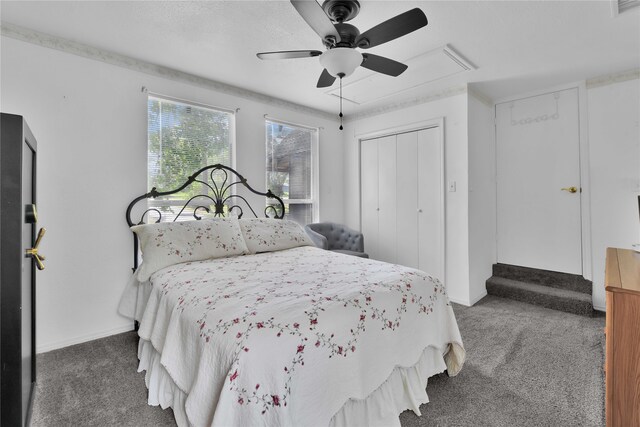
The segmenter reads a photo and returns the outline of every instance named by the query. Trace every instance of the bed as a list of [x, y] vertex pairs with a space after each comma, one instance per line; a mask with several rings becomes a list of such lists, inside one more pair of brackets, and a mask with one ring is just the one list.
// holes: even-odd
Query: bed
[[[134, 264], [135, 272], [125, 290], [118, 310], [139, 322], [138, 371], [144, 371], [149, 404], [173, 409], [178, 426], [216, 426], [281, 425], [286, 426], [399, 425], [399, 413], [408, 408], [420, 415], [419, 405], [429, 401], [425, 390], [428, 378], [444, 371], [455, 377], [464, 363], [465, 353], [458, 327], [443, 284], [425, 272], [382, 262], [330, 252], [314, 247], [300, 226], [284, 218], [284, 203], [271, 192], [256, 192], [241, 175], [224, 165], [213, 165], [194, 173], [180, 190], [191, 184], [206, 185], [211, 191], [202, 205], [190, 200], [187, 204], [195, 220], [184, 224], [160, 222], [162, 212], [146, 208], [136, 226], [132, 218], [134, 204], [173, 192], [152, 191], [135, 199], [127, 210], [127, 220], [136, 233]], [[258, 218], [253, 209], [240, 207], [235, 201], [248, 201], [233, 186], [243, 186], [249, 192], [269, 199], [264, 213], [272, 218]], [[153, 266], [157, 249], [169, 245], [172, 258]], [[156, 225], [143, 225], [150, 213], [158, 216]], [[138, 239], [142, 245], [144, 261], [138, 266]], [[196, 254], [185, 262], [184, 253]], [[252, 213], [255, 218], [247, 218], [243, 210]], [[206, 219], [205, 213], [221, 219]], [[170, 237], [181, 226], [180, 234]], [[216, 236], [203, 244], [203, 239]]]

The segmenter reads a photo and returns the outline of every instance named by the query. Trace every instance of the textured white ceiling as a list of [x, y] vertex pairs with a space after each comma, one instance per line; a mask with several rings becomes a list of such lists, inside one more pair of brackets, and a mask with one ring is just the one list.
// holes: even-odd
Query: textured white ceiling
[[[305, 23], [288, 1], [88, 1], [4, 1], [0, 2], [0, 19], [5, 22], [85, 44], [326, 111], [336, 112], [337, 99], [315, 86], [321, 69], [317, 58], [276, 61], [260, 61], [254, 54], [261, 51], [311, 49], [323, 50], [321, 40]], [[383, 1], [363, 0], [359, 17], [350, 22], [363, 32], [382, 21], [414, 7], [420, 7], [428, 17], [429, 25], [407, 36], [369, 50], [373, 53], [402, 61], [448, 44], [478, 68], [433, 82], [411, 91], [361, 106], [350, 105], [350, 113], [361, 112], [387, 103], [404, 101], [468, 82], [475, 82], [479, 90], [494, 99], [551, 86], [640, 67], [640, 8], [632, 9], [613, 18], [609, 0], [593, 1]], [[355, 80], [366, 75], [367, 70], [360, 69], [350, 78]]]

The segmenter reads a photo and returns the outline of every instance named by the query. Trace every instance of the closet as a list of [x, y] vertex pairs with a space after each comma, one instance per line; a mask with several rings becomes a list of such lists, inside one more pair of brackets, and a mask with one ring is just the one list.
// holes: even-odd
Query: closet
[[440, 127], [431, 127], [420, 130], [361, 140], [361, 228], [364, 235], [365, 251], [374, 259], [403, 265], [422, 270], [442, 280], [444, 271], [444, 242], [443, 157]]

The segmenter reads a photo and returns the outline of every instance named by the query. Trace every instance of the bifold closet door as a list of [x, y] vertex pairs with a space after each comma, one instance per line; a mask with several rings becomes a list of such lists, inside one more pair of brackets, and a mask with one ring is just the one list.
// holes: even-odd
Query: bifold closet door
[[438, 127], [421, 130], [417, 132], [417, 160], [418, 166], [417, 170], [418, 194], [417, 198], [418, 222], [417, 226], [419, 238], [418, 243], [418, 268], [442, 280], [444, 279], [443, 267], [444, 263], [443, 238], [444, 240], [443, 196], [444, 187], [443, 178], [443, 160], [442, 145], [440, 141], [440, 131]]
[[377, 249], [379, 244], [378, 233], [378, 144], [375, 139], [370, 141], [364, 141], [361, 145], [361, 228], [364, 236], [365, 250], [372, 259], [381, 259]]
[[398, 134], [396, 150], [397, 156], [397, 219], [396, 223], [397, 237], [397, 263], [406, 266], [422, 270], [442, 279], [442, 262], [443, 256], [441, 248], [442, 200], [442, 160], [438, 127]]
[[442, 160], [440, 133], [437, 127], [362, 141], [361, 146], [361, 218], [366, 252], [374, 259], [403, 265], [422, 270], [438, 278], [443, 279], [442, 263], [444, 258], [442, 247], [443, 231], [442, 205], [443, 201]]
[[396, 227], [397, 233], [397, 263], [406, 266], [414, 268], [420, 268], [418, 248], [419, 242], [418, 215], [419, 217], [418, 194], [419, 181], [418, 176], [418, 132], [407, 132], [396, 136], [397, 170], [397, 186], [396, 191], [398, 204], [397, 209]]
[[397, 263], [397, 231], [396, 226], [398, 205], [397, 190], [396, 135], [378, 138], [378, 234], [377, 251], [379, 255], [378, 259], [392, 263]]
[[361, 226], [364, 237], [365, 250], [371, 258], [388, 262], [396, 263], [396, 135], [363, 141], [361, 145]]

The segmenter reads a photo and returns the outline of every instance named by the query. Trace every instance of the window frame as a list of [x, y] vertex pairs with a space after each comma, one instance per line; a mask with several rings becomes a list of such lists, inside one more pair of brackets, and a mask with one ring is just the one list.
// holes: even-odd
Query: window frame
[[[236, 170], [236, 110], [203, 103], [151, 92], [147, 92], [146, 107], [148, 109], [150, 100], [164, 101], [169, 102], [187, 107], [194, 107], [228, 114], [229, 122], [229, 133], [228, 131], [230, 164], [226, 165]], [[178, 199], [170, 200], [154, 199], [154, 205], [161, 206], [183, 206], [188, 199]], [[149, 127], [149, 116], [147, 111], [147, 138], [146, 136], [147, 145], [146, 152], [147, 156], [146, 179], [146, 187], [148, 192], [150, 187], [149, 163], [148, 159], [149, 153], [149, 140], [150, 136]], [[195, 206], [200, 203], [193, 201], [188, 206]], [[175, 189], [157, 189], [160, 191], [170, 191]], [[185, 183], [189, 176], [184, 176]], [[148, 202], [153, 199], [147, 199]]]
[[310, 178], [311, 180], [311, 198], [303, 199], [283, 199], [285, 206], [292, 204], [302, 204], [311, 205], [311, 223], [320, 222], [319, 207], [320, 202], [319, 193], [319, 150], [320, 128], [292, 122], [271, 117], [265, 116], [264, 120], [265, 162], [265, 172], [264, 176], [265, 182], [265, 187], [268, 189], [269, 184], [267, 175], [268, 171], [266, 166], [267, 156], [267, 129], [268, 123], [270, 123], [303, 129], [311, 132], [310, 154], [311, 174]]

